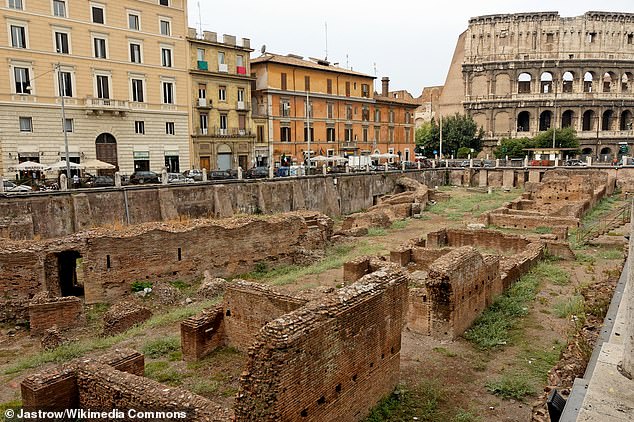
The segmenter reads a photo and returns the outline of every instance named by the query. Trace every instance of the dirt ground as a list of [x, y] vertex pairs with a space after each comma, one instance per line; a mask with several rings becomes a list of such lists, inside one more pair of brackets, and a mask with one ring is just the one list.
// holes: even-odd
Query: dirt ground
[[[575, 330], [577, 322], [572, 318], [558, 316], [554, 309], [562, 302], [575, 295], [582, 289], [620, 272], [623, 262], [623, 248], [613, 244], [602, 247], [588, 247], [575, 251], [581, 257], [574, 261], [556, 261], [551, 263], [570, 274], [570, 281], [562, 285], [544, 282], [539, 287], [537, 298], [528, 305], [528, 313], [513, 331], [511, 343], [489, 350], [481, 350], [465, 339], [442, 342], [406, 331], [403, 335], [401, 358], [402, 389], [418, 393], [421, 389], [434, 390], [433, 403], [425, 396], [426, 403], [413, 403], [406, 420], [390, 414], [376, 420], [395, 421], [399, 420], [470, 421], [530, 421], [532, 405], [547, 384], [546, 373], [554, 363], [543, 357], [554, 355], [556, 360]], [[96, 337], [104, 307], [96, 307], [88, 312], [90, 325], [86, 328], [67, 333], [74, 345], [43, 354], [38, 340], [30, 337], [25, 329], [12, 326], [0, 326], [0, 403], [15, 404], [19, 401], [19, 383], [24, 377], [50, 366], [80, 356], [98, 355], [112, 347], [131, 347], [146, 353], [146, 375], [170, 385], [182, 386], [228, 407], [232, 405], [246, 355], [232, 349], [219, 350], [199, 363], [187, 364], [182, 361], [178, 344], [179, 321], [209, 305], [194, 296], [196, 283], [181, 283], [176, 304], [169, 306], [153, 304], [151, 299], [146, 300], [149, 306], [153, 306], [155, 317], [140, 329], [135, 328], [113, 340]], [[442, 227], [462, 227], [471, 222], [476, 222], [480, 214], [520, 195], [519, 191], [490, 195], [449, 187], [450, 203], [430, 206], [420, 218], [404, 220], [389, 229], [373, 231], [368, 236], [350, 239], [334, 247], [334, 251], [325, 257], [333, 264], [316, 268], [290, 268], [284, 272], [284, 281], [280, 283], [274, 272], [252, 276], [253, 281], [276, 284], [291, 291], [304, 290], [320, 286], [337, 286], [343, 283], [342, 261], [365, 253], [384, 254], [411, 239], [418, 238]], [[519, 399], [503, 399], [491, 393], [485, 385], [505, 375], [528, 373], [535, 389]], [[193, 303], [184, 302], [191, 296]]]

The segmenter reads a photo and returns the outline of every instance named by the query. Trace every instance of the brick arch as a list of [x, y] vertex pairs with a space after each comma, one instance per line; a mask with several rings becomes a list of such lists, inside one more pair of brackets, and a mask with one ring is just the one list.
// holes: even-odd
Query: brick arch
[[473, 96], [482, 97], [487, 96], [488, 92], [487, 91], [487, 81], [486, 76], [482, 75], [477, 75], [472, 79], [471, 86], [471, 95]]
[[507, 133], [511, 131], [510, 122], [510, 116], [508, 112], [504, 111], [500, 111], [495, 114], [494, 119], [494, 132], [497, 134]]
[[501, 73], [496, 75], [495, 94], [499, 96], [503, 96], [511, 94], [512, 85], [511, 82], [511, 76], [507, 73]]

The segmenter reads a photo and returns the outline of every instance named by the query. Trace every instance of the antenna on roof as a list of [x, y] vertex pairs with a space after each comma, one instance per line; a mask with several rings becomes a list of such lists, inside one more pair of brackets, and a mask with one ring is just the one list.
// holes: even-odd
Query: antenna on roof
[[263, 44], [260, 50], [261, 52], [261, 54], [265, 54], [266, 52], [266, 46], [267, 45]]
[[324, 60], [328, 61], [328, 31], [327, 20], [325, 23], [325, 58]]
[[198, 6], [199, 20], [199, 34], [202, 38], [203, 35], [202, 26], [202, 19], [201, 14], [200, 1], [198, 1], [197, 6]]
[[346, 54], [346, 68], [349, 68], [349, 56], [350, 55]]
[[375, 79], [373, 81], [373, 88], [375, 92], [376, 90], [376, 83], [377, 73], [376, 62], [373, 63]]

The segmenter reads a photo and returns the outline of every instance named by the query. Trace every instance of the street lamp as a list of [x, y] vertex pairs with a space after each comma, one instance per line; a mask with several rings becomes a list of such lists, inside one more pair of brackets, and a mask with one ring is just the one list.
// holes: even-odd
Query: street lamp
[[67, 186], [71, 187], [70, 178], [71, 169], [70, 171], [69, 151], [68, 138], [66, 126], [65, 107], [65, 82], [62, 76], [61, 68], [61, 64], [58, 62], [56, 66], [58, 74], [58, 79], [59, 91], [61, 99], [62, 124], [62, 128], [64, 136], [65, 154], [66, 166]]

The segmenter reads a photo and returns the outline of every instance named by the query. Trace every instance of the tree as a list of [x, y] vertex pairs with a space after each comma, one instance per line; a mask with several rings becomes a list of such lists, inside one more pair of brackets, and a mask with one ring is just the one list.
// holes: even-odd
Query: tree
[[[502, 139], [499, 146], [494, 149], [494, 155], [498, 158], [504, 158], [507, 156], [510, 158], [522, 158], [529, 154], [524, 150], [528, 148], [553, 148], [553, 129], [549, 129], [548, 131], [540, 133], [534, 137], [530, 138]], [[577, 149], [579, 145], [578, 139], [575, 132], [572, 128], [555, 129], [555, 148], [573, 148]], [[569, 155], [573, 155], [577, 152], [573, 151]]]
[[510, 158], [523, 158], [527, 155], [526, 148], [530, 148], [534, 147], [533, 139], [525, 137], [523, 138], [516, 138], [514, 139], [510, 138], [502, 139], [500, 145], [493, 150], [494, 154], [496, 158], [504, 158], [507, 156]]
[[[456, 154], [460, 148], [464, 148], [473, 149], [475, 153], [480, 151], [482, 147], [482, 140], [484, 133], [483, 128], [479, 128], [471, 116], [463, 115], [458, 113], [443, 120], [443, 145], [442, 149], [444, 155]], [[417, 130], [416, 135], [417, 146], [419, 146], [427, 151], [438, 151], [440, 147], [440, 128], [436, 121], [433, 120]]]

